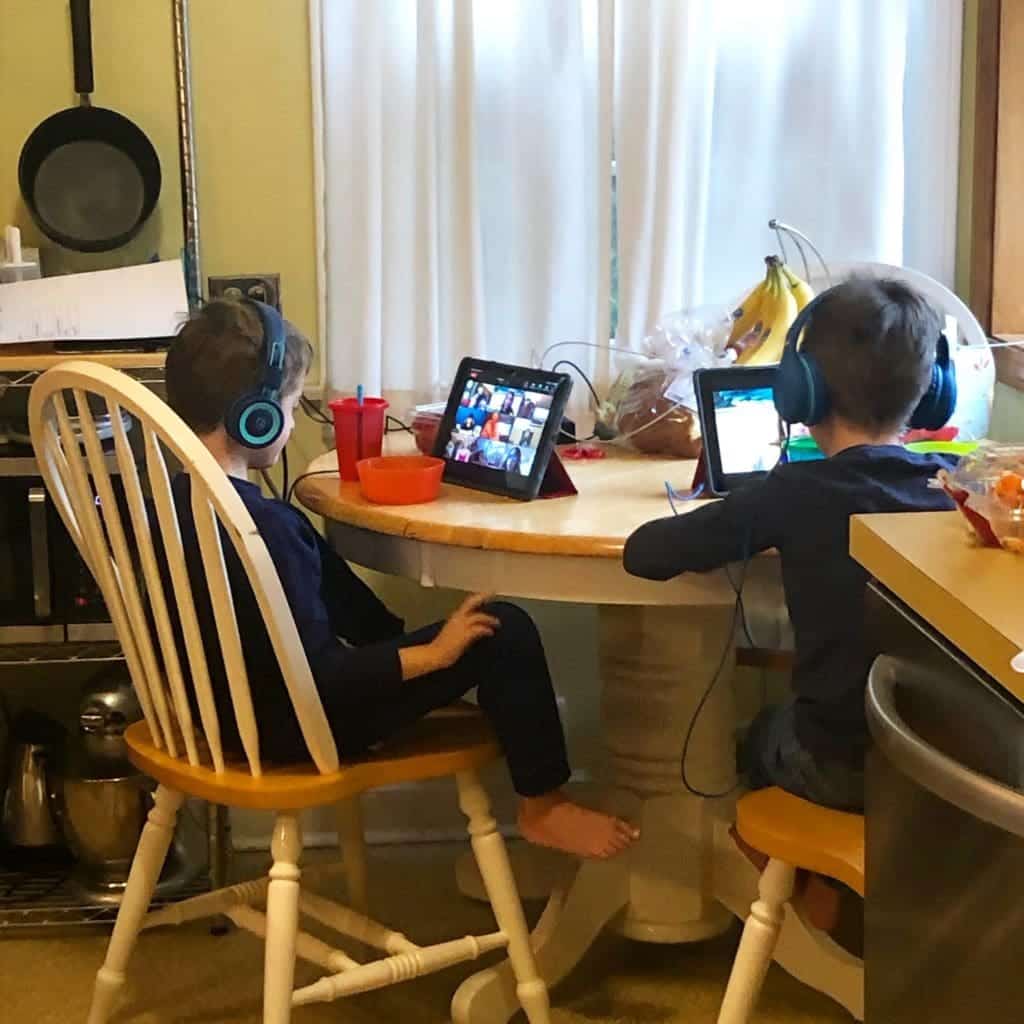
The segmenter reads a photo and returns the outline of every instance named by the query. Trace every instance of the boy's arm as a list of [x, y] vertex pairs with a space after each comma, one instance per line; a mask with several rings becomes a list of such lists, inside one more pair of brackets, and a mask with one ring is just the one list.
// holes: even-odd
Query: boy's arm
[[374, 592], [328, 544], [321, 536], [314, 532], [322, 569], [321, 591], [334, 632], [352, 644], [359, 646], [396, 638], [404, 632], [404, 621], [392, 613]]
[[786, 489], [775, 472], [763, 481], [732, 493], [723, 500], [711, 502], [684, 514], [653, 521], [637, 529], [626, 542], [623, 557], [624, 568], [632, 575], [654, 580], [667, 580], [688, 571], [707, 572], [779, 545], [782, 539]]

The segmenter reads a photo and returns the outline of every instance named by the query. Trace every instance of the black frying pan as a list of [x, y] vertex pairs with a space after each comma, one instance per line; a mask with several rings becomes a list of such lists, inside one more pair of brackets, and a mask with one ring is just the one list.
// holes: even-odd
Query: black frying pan
[[138, 233], [155, 208], [161, 189], [161, 170], [157, 153], [146, 135], [130, 120], [113, 110], [92, 106], [90, 96], [94, 88], [92, 54], [90, 0], [70, 0], [75, 86], [81, 105], [58, 112], [38, 125], [23, 145], [18, 168], [19, 188], [33, 218], [45, 235], [62, 246], [79, 252], [104, 252], [124, 245]]

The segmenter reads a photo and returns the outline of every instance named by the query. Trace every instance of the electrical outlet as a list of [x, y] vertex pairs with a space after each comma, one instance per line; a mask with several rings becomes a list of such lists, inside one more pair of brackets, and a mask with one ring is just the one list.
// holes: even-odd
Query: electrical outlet
[[261, 274], [226, 276], [212, 276], [208, 278], [208, 294], [211, 299], [221, 297], [238, 300], [249, 299], [263, 302], [281, 311], [280, 276], [275, 274]]

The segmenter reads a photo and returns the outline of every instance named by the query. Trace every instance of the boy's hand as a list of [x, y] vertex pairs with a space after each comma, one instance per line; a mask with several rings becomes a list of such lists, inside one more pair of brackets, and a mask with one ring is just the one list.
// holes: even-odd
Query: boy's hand
[[451, 616], [444, 625], [438, 635], [429, 646], [437, 662], [439, 668], [448, 668], [460, 659], [467, 649], [482, 638], [492, 636], [500, 627], [500, 620], [482, 610], [484, 605], [493, 600], [493, 596], [478, 594], [467, 599]]

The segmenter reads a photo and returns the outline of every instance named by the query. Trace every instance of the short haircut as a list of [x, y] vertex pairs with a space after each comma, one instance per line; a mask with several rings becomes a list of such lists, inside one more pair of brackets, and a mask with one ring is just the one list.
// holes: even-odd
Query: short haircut
[[854, 277], [833, 288], [811, 314], [801, 349], [814, 356], [823, 374], [830, 394], [832, 411], [851, 424], [871, 430], [891, 430], [905, 425], [929, 385], [941, 328], [939, 316], [920, 293], [898, 280]]
[[[265, 364], [262, 324], [256, 309], [245, 303], [219, 299], [207, 303], [186, 322], [169, 348], [166, 361], [166, 385], [169, 404], [198, 435], [210, 433], [223, 423], [233, 403], [242, 396], [257, 389]], [[289, 394], [300, 387], [312, 361], [312, 345], [290, 322], [285, 321], [286, 341], [281, 394]]]

